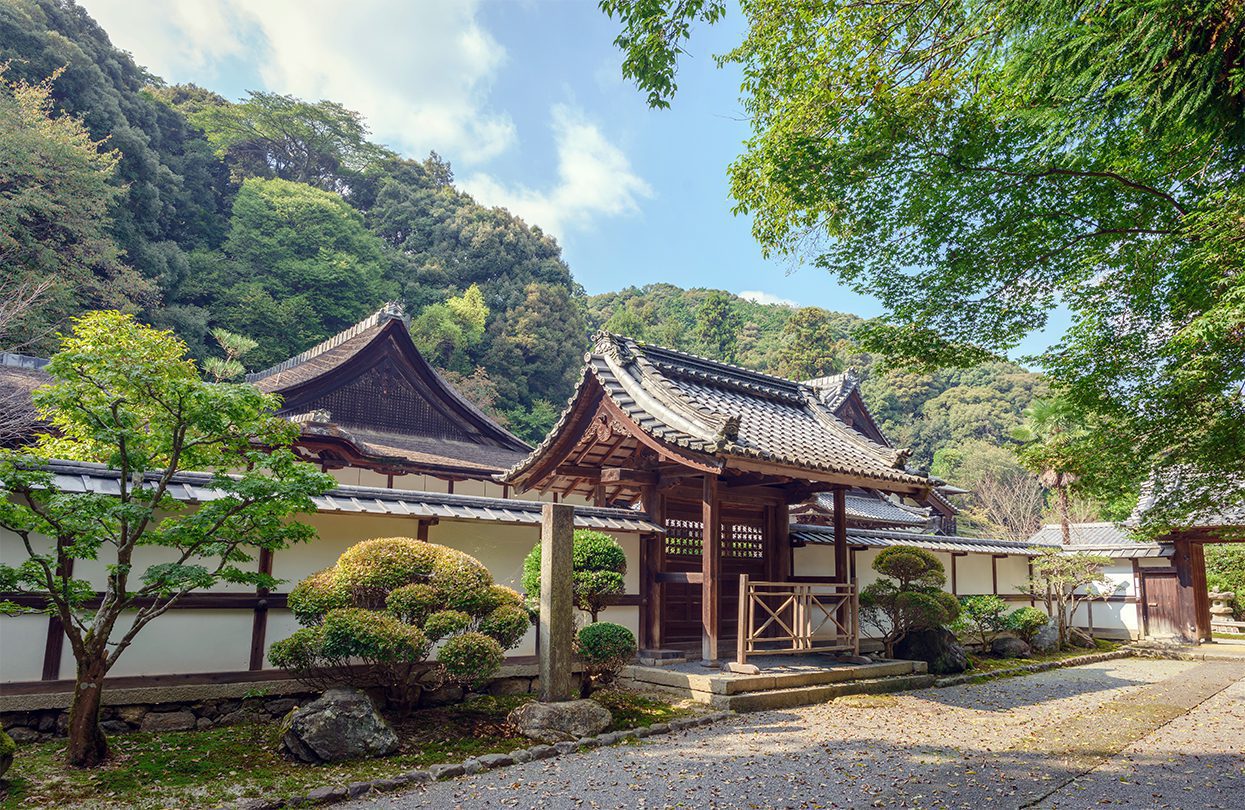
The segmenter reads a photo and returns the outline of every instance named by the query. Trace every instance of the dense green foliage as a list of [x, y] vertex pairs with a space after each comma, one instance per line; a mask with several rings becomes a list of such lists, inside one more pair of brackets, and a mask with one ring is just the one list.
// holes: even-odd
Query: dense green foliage
[[1204, 549], [1208, 588], [1212, 591], [1231, 591], [1235, 597], [1232, 602], [1236, 618], [1245, 621], [1245, 544], [1205, 544]]
[[888, 658], [893, 658], [895, 645], [911, 632], [945, 626], [957, 620], [961, 605], [953, 595], [943, 590], [945, 579], [944, 568], [936, 556], [927, 550], [906, 546], [892, 546], [879, 551], [871, 566], [880, 575], [879, 579], [863, 588], [859, 595], [860, 620], [878, 632]]
[[[472, 556], [447, 547], [400, 537], [368, 540], [354, 545], [340, 556], [336, 564], [303, 580], [289, 593], [288, 606], [303, 628], [272, 645], [268, 656], [274, 665], [291, 670], [299, 678], [318, 687], [341, 683], [382, 690], [395, 709], [404, 712], [413, 709], [421, 692], [446, 678], [471, 686], [489, 680], [500, 666], [505, 650], [515, 647], [529, 626], [520, 595], [494, 583], [490, 572]], [[437, 642], [436, 666], [425, 662]]]
[[1032, 645], [1038, 634], [1049, 622], [1049, 616], [1043, 611], [1033, 606], [1023, 606], [1013, 611], [1006, 617], [1007, 629], [1027, 643]]
[[1003, 599], [993, 594], [979, 594], [959, 597], [960, 613], [951, 628], [957, 632], [973, 634], [981, 644], [983, 652], [989, 653], [993, 640], [1002, 632], [1008, 628], [1006, 611], [1008, 606]]
[[[576, 530], [573, 537], [572, 560], [572, 594], [575, 607], [589, 613], [593, 622], [597, 621], [599, 612], [607, 606], [612, 598], [624, 592], [624, 576], [626, 572], [626, 555], [618, 541], [610, 535], [593, 530]], [[522, 582], [529, 608], [535, 612], [539, 604], [541, 572], [541, 544], [536, 544], [524, 560]]]
[[584, 665], [584, 676], [581, 682], [581, 697], [588, 697], [594, 689], [610, 684], [625, 665], [631, 662], [638, 650], [636, 639], [630, 630], [618, 624], [607, 622], [595, 622], [580, 629], [575, 640], [575, 652]]
[[[861, 292], [881, 298], [888, 315], [857, 332], [865, 344], [890, 357], [921, 366], [972, 366], [1013, 347], [1046, 320], [1057, 302], [1071, 310], [1073, 326], [1041, 359], [1060, 395], [1097, 430], [1083, 454], [1102, 467], [1087, 479], [1108, 499], [1148, 476], [1150, 465], [1181, 472], [1181, 486], [1166, 488], [1143, 528], [1159, 532], [1203, 508], [1245, 502], [1245, 343], [1239, 339], [1245, 323], [1245, 245], [1240, 224], [1245, 213], [1245, 86], [1240, 77], [1245, 20], [1234, 3], [1157, 0], [1153, 2], [1069, 3], [1062, 0], [884, 0], [743, 0], [744, 39], [720, 61], [742, 69], [741, 103], [754, 132], [729, 172], [738, 212], [749, 214], [762, 249], [822, 267]], [[695, 25], [714, 23], [725, 4], [682, 0], [604, 0], [602, 9], [622, 24], [623, 69], [659, 107], [674, 93], [677, 61]]]
[[[101, 682], [141, 631], [191, 592], [226, 582], [238, 588], [274, 587], [277, 580], [256, 570], [255, 555], [314, 538], [313, 528], [290, 518], [316, 509], [310, 498], [332, 487], [332, 478], [297, 460], [289, 449], [298, 428], [273, 415], [279, 400], [248, 385], [207, 383], [177, 337], [137, 323], [132, 316], [100, 311], [78, 318], [47, 366], [53, 382], [34, 392], [34, 404], [48, 428], [24, 451], [0, 451], [0, 526], [19, 538], [26, 553], [0, 563], [0, 591], [34, 593], [47, 601], [38, 609], [0, 602], [0, 612], [47, 612], [58, 618], [76, 663], [79, 688], [70, 710], [67, 757], [72, 765], [93, 766], [108, 758], [108, 746], [98, 723]], [[55, 486], [46, 459], [65, 459], [102, 463], [118, 472], [118, 492], [62, 491]], [[173, 476], [184, 469], [204, 472], [221, 495], [191, 506], [172, 496]], [[96, 561], [107, 573], [101, 587], [72, 566], [75, 560]], [[98, 604], [91, 601], [98, 589], [103, 595]]]
[[[47, 352], [52, 330], [86, 307], [106, 305], [133, 311], [149, 322], [178, 331], [198, 360], [215, 353], [212, 329], [226, 328], [260, 343], [244, 360], [253, 369], [302, 351], [396, 297], [417, 320], [421, 342], [436, 363], [474, 379], [496, 400], [485, 404], [529, 440], [543, 436], [574, 383], [586, 337], [583, 296], [553, 239], [504, 210], [484, 208], [454, 186], [451, 168], [434, 154], [424, 161], [404, 160], [371, 141], [359, 115], [331, 101], [313, 102], [257, 92], [236, 103], [194, 85], [167, 86], [115, 48], [83, 9], [68, 0], [18, 0], [0, 5], [0, 64], [8, 64], [5, 80], [24, 92], [0, 91], [0, 151], [5, 157], [0, 180], [28, 190], [26, 208], [0, 201], [0, 257], [23, 272], [57, 272], [64, 284], [45, 296], [8, 340]], [[466, 296], [475, 310], [467, 320], [447, 318], [446, 303]], [[39, 88], [50, 90], [51, 118], [39, 117]], [[55, 223], [61, 234], [50, 237], [40, 222]], [[31, 233], [41, 234], [39, 250], [32, 250]]]

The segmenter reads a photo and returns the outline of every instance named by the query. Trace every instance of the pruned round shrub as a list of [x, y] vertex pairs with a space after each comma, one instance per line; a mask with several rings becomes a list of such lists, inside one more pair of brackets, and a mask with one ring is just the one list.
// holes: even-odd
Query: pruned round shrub
[[415, 663], [423, 660], [429, 652], [429, 641], [420, 628], [404, 623], [385, 613], [359, 608], [334, 609], [325, 615], [321, 629], [323, 654], [328, 658], [346, 660], [357, 658], [369, 662], [400, 663]]
[[500, 644], [493, 638], [480, 632], [472, 631], [453, 636], [444, 642], [437, 651], [437, 659], [450, 679], [467, 687], [478, 687], [492, 678], [500, 668], [504, 659], [504, 652]]
[[323, 644], [323, 634], [322, 627], [304, 627], [296, 631], [288, 638], [276, 641], [271, 646], [268, 653], [269, 661], [276, 667], [289, 670], [308, 671], [313, 670], [322, 656]]
[[429, 639], [435, 642], [457, 633], [464, 632], [472, 626], [473, 621], [471, 615], [459, 610], [444, 610], [430, 615], [423, 624], [424, 631]]
[[[340, 685], [383, 689], [390, 704], [412, 709], [421, 689], [434, 688], [447, 676], [470, 680], [495, 672], [506, 649], [514, 648], [527, 630], [528, 620], [520, 597], [514, 590], [494, 584], [489, 569], [471, 556], [454, 549], [408, 538], [396, 537], [365, 541], [343, 552], [336, 565], [306, 578], [291, 591], [290, 606], [305, 629], [273, 645], [269, 660], [317, 688]], [[440, 651], [436, 663], [427, 660], [434, 642], [450, 649], [444, 658], [457, 668], [452, 672], [443, 666]], [[480, 666], [469, 666], [473, 650]]]
[[351, 606], [350, 592], [337, 584], [334, 569], [325, 569], [310, 576], [298, 583], [288, 594], [287, 604], [296, 619], [301, 625], [308, 626], [318, 624], [329, 610]]
[[633, 659], [637, 652], [636, 639], [630, 630], [620, 625], [608, 622], [589, 624], [580, 630], [576, 637], [575, 651], [584, 664], [585, 676], [581, 683], [581, 696], [587, 697], [595, 687], [612, 682], [623, 667]]
[[1007, 629], [1007, 603], [998, 596], [993, 594], [959, 596], [960, 612], [951, 629], [959, 633], [971, 633], [979, 641], [984, 652], [989, 652], [993, 640], [1002, 632]]
[[[624, 592], [626, 565], [626, 555], [618, 541], [606, 533], [588, 530], [576, 530], [573, 537], [572, 560], [572, 590], [575, 606], [591, 615], [592, 621], [596, 623], [600, 610], [607, 606], [613, 597]], [[531, 610], [535, 610], [539, 600], [541, 557], [541, 548], [538, 543], [524, 560], [522, 583]]]
[[426, 583], [413, 583], [398, 588], [390, 592], [386, 600], [386, 609], [401, 621], [420, 625], [443, 604], [436, 588]]
[[1042, 610], [1028, 605], [1015, 610], [1007, 616], [1007, 628], [1019, 638], [1032, 645], [1037, 635], [1049, 622], [1049, 616]]
[[498, 607], [480, 621], [479, 627], [480, 631], [497, 640], [503, 647], [508, 649], [516, 646], [526, 633], [531, 624], [527, 612], [521, 607], [509, 603]]

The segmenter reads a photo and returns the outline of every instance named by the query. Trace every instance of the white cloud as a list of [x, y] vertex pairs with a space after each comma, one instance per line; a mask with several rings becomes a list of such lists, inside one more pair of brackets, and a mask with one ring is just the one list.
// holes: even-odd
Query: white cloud
[[502, 153], [516, 141], [511, 116], [488, 105], [489, 86], [507, 54], [477, 20], [478, 0], [441, 0], [417, 4], [400, 0], [261, 0], [164, 0], [155, 6], [128, 0], [84, 0], [89, 12], [103, 25], [118, 46], [133, 52], [137, 61], [174, 80], [202, 80], [229, 57], [253, 59], [266, 89], [308, 98], [336, 100], [364, 114], [377, 139], [415, 156], [433, 148], [457, 161], [476, 164]]
[[652, 196], [653, 192], [648, 183], [633, 170], [626, 155], [606, 138], [597, 125], [588, 120], [584, 113], [565, 104], [555, 104], [551, 111], [551, 126], [557, 157], [557, 182], [551, 189], [542, 190], [523, 185], [507, 186], [486, 173], [477, 173], [461, 180], [461, 184], [485, 205], [503, 206], [546, 231], [562, 237], [568, 229], [588, 227], [597, 217], [629, 215], [639, 212], [641, 200]]
[[801, 305], [796, 301], [778, 296], [764, 291], [754, 291], [750, 290], [737, 293], [741, 298], [761, 304], [786, 306], [798, 309]]

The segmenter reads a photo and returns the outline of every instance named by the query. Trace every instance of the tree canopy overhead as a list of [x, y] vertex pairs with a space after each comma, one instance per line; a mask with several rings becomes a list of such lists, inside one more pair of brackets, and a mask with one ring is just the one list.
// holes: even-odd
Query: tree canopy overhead
[[[743, 69], [742, 104], [754, 131], [729, 173], [738, 211], [750, 214], [762, 249], [814, 263], [885, 304], [888, 316], [859, 332], [870, 348], [901, 360], [924, 365], [970, 364], [1011, 349], [1060, 303], [1072, 310], [1073, 326], [1041, 360], [1072, 406], [1102, 418], [1115, 438], [1098, 449], [1114, 456], [1122, 476], [1145, 477], [1145, 459], [1185, 470], [1186, 496], [1166, 516], [1170, 522], [1213, 499], [1242, 500], [1245, 490], [1223, 493], [1225, 472], [1245, 483], [1245, 274], [1245, 176], [1242, 172], [1245, 20], [1233, 3], [1164, 0], [1148, 3], [1069, 3], [1062, 0], [899, 0], [861, 4], [839, 0], [742, 0], [748, 30], [741, 45], [719, 59]], [[677, 0], [612, 0], [601, 5], [623, 25], [624, 70], [659, 106], [672, 97], [678, 55], [695, 23], [718, 19], [721, 5]]]

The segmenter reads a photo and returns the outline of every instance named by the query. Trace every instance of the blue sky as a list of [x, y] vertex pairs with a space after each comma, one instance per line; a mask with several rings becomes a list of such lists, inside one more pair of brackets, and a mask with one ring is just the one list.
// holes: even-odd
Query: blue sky
[[[621, 79], [614, 24], [598, 10], [595, 0], [353, 0], [79, 0], [118, 46], [170, 82], [195, 82], [235, 99], [253, 88], [338, 101], [365, 114], [376, 139], [407, 155], [421, 157], [433, 148], [452, 162], [458, 182], [485, 204], [503, 205], [557, 236], [575, 276], [591, 294], [664, 280], [685, 287], [703, 286], [870, 316], [882, 311], [876, 301], [841, 287], [822, 271], [762, 258], [745, 218], [732, 215], [725, 172], [749, 132], [737, 99], [739, 73], [715, 67], [712, 55], [726, 51], [741, 38], [740, 14], [698, 34], [678, 76], [680, 90], [671, 110], [650, 110], [638, 90]], [[1040, 349], [1047, 339], [1034, 334], [1017, 353]]]

